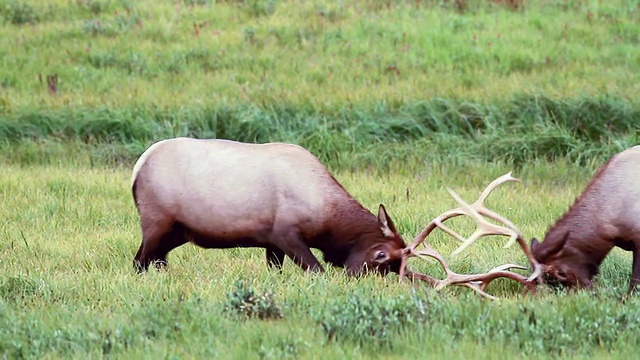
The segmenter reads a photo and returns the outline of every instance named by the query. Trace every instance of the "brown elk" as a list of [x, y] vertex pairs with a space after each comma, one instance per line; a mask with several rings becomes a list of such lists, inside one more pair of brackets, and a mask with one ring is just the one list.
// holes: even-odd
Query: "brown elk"
[[297, 145], [280, 143], [250, 144], [224, 140], [205, 140], [186, 138], [175, 138], [155, 143], [144, 152], [135, 164], [132, 177], [132, 191], [141, 221], [142, 241], [134, 260], [134, 266], [139, 270], [146, 270], [151, 263], [166, 264], [166, 257], [171, 250], [188, 242], [207, 248], [260, 247], [266, 249], [266, 258], [269, 266], [281, 267], [286, 255], [304, 270], [323, 271], [323, 267], [309, 249], [316, 248], [322, 252], [326, 262], [339, 267], [345, 267], [350, 274], [356, 274], [365, 269], [376, 269], [379, 273], [398, 272], [405, 246], [384, 206], [380, 204], [377, 217], [367, 210], [342, 187], [314, 155]]
[[[406, 247], [384, 207], [380, 204], [377, 217], [367, 210], [344, 189], [313, 154], [297, 145], [280, 143], [248, 144], [225, 140], [202, 140], [186, 138], [175, 138], [155, 143], [142, 154], [134, 166], [132, 178], [132, 193], [141, 220], [142, 242], [133, 262], [136, 269], [143, 272], [152, 263], [164, 267], [169, 251], [190, 241], [203, 248], [265, 247], [268, 266], [280, 268], [286, 255], [302, 268], [311, 271], [324, 270], [309, 248], [317, 248], [323, 253], [325, 261], [337, 267], [344, 267], [352, 276], [372, 269], [384, 275], [390, 272], [426, 282], [439, 288], [451, 284], [466, 285], [489, 297], [482, 289], [495, 278], [507, 277], [528, 285], [529, 280], [518, 274], [506, 271], [511, 265], [502, 266], [487, 274], [451, 276], [443, 284], [426, 275], [406, 270], [406, 258], [413, 256], [424, 256], [414, 248], [424, 241], [429, 231], [421, 233], [412, 246]], [[482, 236], [495, 233], [512, 235], [515, 231], [501, 227], [493, 227], [483, 224]], [[466, 208], [448, 217], [466, 214], [480, 220], [475, 208]], [[512, 224], [485, 208], [477, 208], [481, 213]], [[484, 190], [483, 200], [491, 190]]]
[[593, 278], [597, 275], [600, 266], [607, 254], [616, 246], [625, 250], [633, 252], [633, 262], [629, 290], [633, 290], [640, 281], [640, 146], [635, 146], [612, 156], [595, 174], [567, 212], [562, 216], [548, 230], [542, 243], [535, 238], [531, 239], [531, 250], [536, 260], [542, 264], [544, 277], [547, 282], [573, 288], [591, 288]]

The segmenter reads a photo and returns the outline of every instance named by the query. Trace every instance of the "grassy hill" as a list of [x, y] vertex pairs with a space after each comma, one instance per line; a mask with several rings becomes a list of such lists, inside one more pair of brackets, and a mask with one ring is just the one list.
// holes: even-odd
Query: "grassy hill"
[[[96, 161], [133, 160], [151, 141], [170, 136], [224, 137], [246, 141], [290, 141], [306, 146], [334, 166], [383, 166], [390, 160], [431, 158], [444, 161], [467, 159], [516, 162], [563, 157], [583, 163], [585, 158], [604, 157], [638, 141], [640, 46], [640, 16], [636, 1], [528, 1], [518, 8], [501, 1], [279, 1], [275, 0], [197, 1], [54, 0], [49, 2], [4, 0], [0, 1], [0, 137], [8, 162], [25, 162], [33, 152], [41, 159], [62, 158], [41, 141], [73, 144]], [[372, 155], [390, 147], [394, 150], [383, 161], [372, 159]]]

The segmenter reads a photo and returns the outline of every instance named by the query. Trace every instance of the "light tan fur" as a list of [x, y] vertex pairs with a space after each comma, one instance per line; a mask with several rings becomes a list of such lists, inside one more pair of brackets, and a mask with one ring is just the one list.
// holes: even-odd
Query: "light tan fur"
[[[200, 141], [188, 138], [178, 138], [157, 143], [141, 156], [140, 161], [135, 166], [135, 175], [144, 174], [143, 179], [153, 179], [154, 183], [139, 184], [138, 198], [141, 206], [153, 205], [155, 209], [162, 209], [164, 213], [173, 215], [177, 221], [188, 221], [190, 225], [205, 233], [253, 233], [272, 226], [279, 218], [295, 224], [306, 223], [308, 229], [319, 229], [323, 222], [322, 216], [332, 200], [339, 200], [345, 196], [344, 191], [330, 180], [325, 168], [316, 158], [297, 145], [279, 143], [261, 144], [246, 144], [223, 140]], [[154, 158], [162, 159], [154, 163]]]

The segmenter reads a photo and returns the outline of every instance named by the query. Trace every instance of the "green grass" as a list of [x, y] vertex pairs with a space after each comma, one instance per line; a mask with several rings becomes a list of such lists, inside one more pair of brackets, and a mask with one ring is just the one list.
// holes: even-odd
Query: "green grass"
[[424, 161], [443, 163], [505, 162], [518, 166], [537, 160], [567, 159], [582, 165], [603, 161], [615, 153], [638, 143], [640, 106], [606, 97], [554, 101], [541, 95], [528, 98], [517, 97], [498, 106], [480, 106], [476, 104], [435, 100], [394, 108], [381, 105], [370, 112], [355, 110], [343, 113], [341, 109], [319, 113], [313, 110], [286, 107], [265, 109], [249, 106], [173, 110], [116, 108], [38, 110], [0, 119], [0, 150], [4, 153], [2, 162], [24, 164], [29, 163], [44, 164], [89, 156], [92, 163], [127, 163], [136, 159], [148, 145], [157, 140], [177, 136], [231, 139], [248, 142], [284, 141], [300, 144], [314, 153], [324, 162], [338, 168], [359, 169], [373, 167], [383, 170], [393, 168], [395, 163], [416, 165]]
[[319, 1], [307, 2], [276, 0], [202, 1], [141, 1], [107, 0], [49, 1], [45, 7], [35, 0], [0, 0], [0, 149], [9, 163], [57, 161], [64, 157], [48, 151], [64, 143], [63, 154], [80, 147], [91, 154], [94, 164], [130, 161], [152, 142], [162, 138], [183, 135], [254, 141], [286, 141], [300, 144], [317, 153], [324, 162], [347, 169], [372, 167], [383, 168], [396, 161], [419, 163], [425, 159], [446, 162], [477, 161], [504, 161], [518, 165], [537, 159], [567, 158], [580, 164], [601, 160], [638, 142], [640, 42], [638, 1], [529, 1], [520, 9], [490, 1]]
[[[130, 168], [93, 168], [63, 164], [42, 166], [6, 165], [0, 181], [0, 275], [0, 353], [10, 358], [79, 358], [108, 356], [117, 358], [198, 357], [243, 358], [378, 358], [400, 358], [470, 356], [475, 358], [628, 357], [639, 344], [636, 296], [622, 302], [631, 267], [630, 255], [616, 249], [605, 261], [593, 292], [557, 293], [543, 289], [536, 298], [521, 294], [520, 286], [502, 279], [488, 290], [504, 299], [498, 302], [485, 301], [464, 288], [446, 289], [440, 294], [397, 281], [397, 276], [347, 279], [341, 271], [329, 268], [325, 274], [307, 275], [287, 260], [282, 274], [267, 270], [262, 251], [257, 249], [205, 250], [187, 244], [169, 254], [170, 271], [135, 275], [131, 262], [140, 241], [138, 220], [129, 189]], [[450, 186], [471, 202], [490, 180], [510, 170], [507, 166], [486, 164], [468, 168], [434, 166], [417, 169], [412, 174], [379, 176], [341, 171], [335, 175], [366, 207], [374, 210], [379, 202], [384, 202], [402, 234], [409, 240], [438, 213], [456, 205], [443, 186]], [[562, 214], [587, 181], [593, 170], [570, 165], [541, 163], [525, 167], [513, 174], [524, 181], [501, 186], [488, 200], [488, 204], [514, 221], [526, 237], [543, 236], [546, 227]], [[484, 271], [504, 262], [526, 262], [518, 248], [502, 248], [506, 238], [484, 238], [456, 259], [448, 256], [457, 244], [438, 231], [431, 241], [461, 273]], [[270, 291], [273, 303], [281, 308], [283, 319], [243, 319], [224, 309], [238, 296], [237, 280], [258, 294]], [[411, 267], [436, 275], [442, 271], [434, 264], [413, 260]], [[450, 224], [466, 234], [473, 230], [470, 221], [459, 219]], [[265, 299], [257, 308], [271, 306]]]
[[[39, 106], [54, 107], [64, 106], [153, 104], [162, 108], [190, 107], [198, 104], [251, 103], [267, 107], [283, 103], [326, 108], [384, 100], [391, 104], [415, 102], [427, 98], [460, 98], [481, 103], [523, 93], [543, 93], [551, 96], [570, 97], [586, 94], [611, 93], [632, 99], [639, 91], [637, 74], [640, 34], [636, 23], [640, 18], [636, 0], [596, 1], [529, 1], [521, 12], [487, 1], [468, 0], [465, 11], [458, 11], [451, 1], [321, 1], [306, 2], [279, 0], [197, 1], [54, 0], [43, 6], [36, 0], [1, 0], [0, 41], [4, 60], [0, 69], [0, 82], [3, 88], [2, 103], [10, 110]], [[46, 75], [58, 74], [58, 97], [47, 93]]]

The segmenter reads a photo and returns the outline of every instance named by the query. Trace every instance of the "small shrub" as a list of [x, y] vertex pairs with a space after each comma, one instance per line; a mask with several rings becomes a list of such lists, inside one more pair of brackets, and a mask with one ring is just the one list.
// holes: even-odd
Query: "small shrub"
[[269, 345], [261, 345], [257, 352], [261, 360], [262, 359], [297, 359], [301, 357], [304, 352], [310, 345], [308, 342], [300, 338], [286, 337], [284, 338], [279, 338], [275, 340], [275, 344]]
[[12, 76], [5, 76], [1, 78], [0, 79], [0, 88], [8, 89], [13, 87], [16, 86], [17, 82], [16, 78]]
[[211, 0], [183, 0], [183, 3], [188, 6], [202, 6], [209, 5], [211, 2]]
[[87, 62], [93, 67], [98, 69], [105, 68], [114, 67], [118, 66], [119, 62], [118, 58], [115, 54], [106, 52], [92, 52], [87, 55]]
[[96, 15], [106, 12], [112, 8], [110, 1], [88, 0], [76, 0], [77, 5], [81, 8], [89, 10], [92, 13]]
[[14, 1], [6, 4], [4, 6], [1, 10], [2, 10], [2, 16], [4, 20], [14, 25], [34, 24], [39, 21], [39, 16], [31, 5], [18, 2], [19, 1]]
[[123, 33], [125, 33], [136, 26], [141, 26], [142, 22], [141, 17], [134, 11], [128, 10], [127, 14], [118, 14], [114, 19], [106, 21], [102, 21], [98, 19], [85, 20], [82, 25], [81, 30], [85, 33], [95, 36], [106, 36], [111, 37]]
[[323, 4], [318, 5], [317, 15], [333, 23], [341, 21], [347, 17], [347, 13], [345, 10], [344, 4], [341, 3], [337, 8], [328, 8]]
[[113, 28], [108, 24], [101, 21], [97, 19], [93, 19], [89, 20], [85, 20], [82, 25], [82, 32], [90, 34], [93, 36], [103, 35], [104, 36], [112, 36], [116, 34]]
[[243, 37], [245, 41], [251, 44], [254, 44], [255, 42], [255, 29], [252, 27], [246, 27], [243, 31]]
[[240, 281], [236, 284], [236, 289], [227, 295], [228, 301], [224, 311], [246, 318], [273, 319], [283, 318], [281, 307], [276, 302], [271, 292], [267, 291], [259, 295], [252, 289], [245, 286], [244, 282]]
[[331, 304], [326, 312], [316, 319], [320, 324], [329, 340], [342, 339], [355, 342], [361, 345], [366, 344], [370, 345], [391, 346], [391, 335], [399, 333], [409, 327], [417, 326], [426, 320], [422, 302], [416, 298], [409, 299], [405, 297], [389, 298], [376, 297], [372, 298], [363, 297], [355, 295], [346, 301], [336, 301]]
[[140, 26], [142, 20], [140, 16], [136, 12], [132, 12], [126, 15], [118, 15], [114, 18], [113, 22], [113, 26], [118, 32], [122, 33], [127, 31], [135, 26]]
[[35, 281], [29, 278], [25, 277], [9, 277], [0, 283], [0, 298], [11, 301], [17, 301], [34, 296], [38, 291], [38, 286]]

